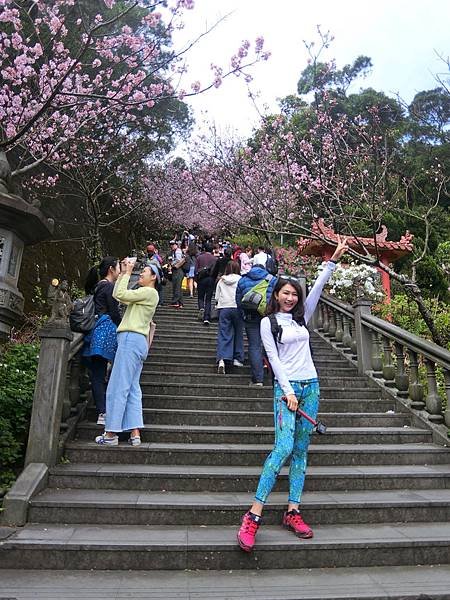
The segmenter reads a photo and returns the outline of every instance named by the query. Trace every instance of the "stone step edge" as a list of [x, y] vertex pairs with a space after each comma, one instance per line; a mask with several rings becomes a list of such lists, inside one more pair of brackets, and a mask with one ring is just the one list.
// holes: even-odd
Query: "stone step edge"
[[[274, 433], [274, 427], [259, 426], [247, 427], [240, 426], [188, 425], [177, 425], [169, 424], [165, 425], [151, 424], [144, 424], [141, 430], [149, 432], [164, 432], [169, 431], [173, 432], [218, 433], [241, 433], [245, 434], [266, 433]], [[397, 427], [382, 427], [376, 426], [374, 427], [327, 427], [327, 434], [342, 435], [353, 433], [365, 434], [372, 435], [377, 433], [382, 434], [394, 434], [404, 433], [405, 435], [432, 434], [430, 430], [407, 426]], [[78, 429], [92, 429], [96, 431], [103, 427], [95, 423], [83, 421], [79, 424]]]
[[[103, 489], [99, 490], [78, 488], [47, 488], [29, 500], [32, 507], [83, 508], [93, 508], [107, 510], [120, 507], [130, 509], [158, 509], [162, 507], [167, 511], [192, 510], [218, 510], [222, 511], [247, 510], [254, 494], [248, 492], [214, 492], [211, 498], [206, 491], [193, 492], [173, 491], [175, 492], [157, 491]], [[405, 508], [412, 507], [447, 507], [450, 511], [450, 489], [438, 489], [443, 498], [434, 498], [431, 490], [418, 490], [416, 498], [401, 498], [402, 490], [334, 491], [308, 491], [303, 494], [301, 505], [302, 510], [345, 509], [377, 509], [397, 507]], [[285, 492], [272, 492], [267, 508], [285, 510], [287, 500]], [[406, 490], [409, 497], [413, 494], [412, 490]]]
[[[143, 369], [141, 376], [163, 377], [187, 377], [212, 378], [219, 380], [229, 379], [231, 380], [240, 378], [244, 378], [248, 380], [248, 374], [244, 373], [220, 374], [216, 372], [207, 373], [203, 372], [195, 372], [183, 373], [162, 371], [158, 371]], [[367, 381], [366, 377], [358, 375], [353, 376], [337, 375], [332, 375], [328, 377], [324, 374], [321, 378], [322, 382], [325, 378], [342, 380], [344, 384], [355, 382], [362, 383]], [[378, 389], [374, 384], [366, 386], [359, 386], [365, 389]], [[158, 382], [159, 385], [165, 385], [165, 383]], [[354, 387], [358, 388], [358, 386], [352, 386], [352, 390]], [[324, 388], [328, 386], [320, 386]]]
[[106, 592], [113, 589], [121, 597], [127, 594], [138, 597], [144, 586], [151, 580], [151, 589], [146, 586], [145, 599], [150, 600], [186, 600], [190, 597], [211, 600], [243, 600], [298, 600], [300, 587], [302, 600], [348, 600], [359, 598], [366, 600], [379, 600], [383, 599], [398, 600], [407, 599], [416, 600], [419, 593], [435, 600], [450, 600], [450, 570], [448, 565], [434, 566], [420, 566], [332, 568], [261, 570], [247, 569], [242, 576], [235, 571], [176, 572], [172, 571], [142, 571], [138, 573], [127, 571], [93, 571], [87, 581], [85, 572], [70, 570], [62, 575], [56, 571], [36, 570], [6, 570], [2, 572], [3, 594], [9, 597], [24, 597], [32, 588], [35, 600], [48, 600], [49, 592], [60, 598], [82, 600], [88, 593], [90, 598], [97, 597], [99, 588]]
[[[215, 415], [220, 416], [224, 415], [245, 416], [251, 417], [254, 416], [262, 416], [273, 417], [273, 411], [250, 411], [222, 410], [210, 409], [212, 410], [198, 409], [162, 408], [147, 408], [143, 407], [143, 412], [150, 414], [154, 413], [172, 415], [172, 414], [193, 415]], [[332, 418], [333, 416], [341, 418], [345, 417], [356, 418], [380, 418], [387, 419], [393, 417], [409, 417], [408, 413], [398, 412], [327, 412], [319, 411], [318, 416]]]
[[[150, 382], [140, 381], [141, 386], [168, 387], [178, 388], [181, 387], [186, 388], [186, 382], [164, 382], [159, 381], [155, 382]], [[214, 385], [214, 389], [220, 391], [226, 391], [230, 389], [236, 389], [249, 391], [256, 389], [246, 384], [234, 384], [226, 385]], [[362, 387], [357, 386], [351, 387], [351, 391], [363, 393], [371, 392], [381, 395], [381, 392], [377, 386], [371, 387], [373, 386]], [[211, 385], [208, 383], [193, 383], [189, 382], [189, 387], [191, 388], [211, 389]], [[320, 386], [321, 393], [330, 390], [346, 391], [346, 387], [339, 388], [339, 386]], [[264, 385], [263, 387], [255, 388], [261, 391], [268, 391], [273, 389], [271, 385]]]
[[[141, 478], [176, 477], [182, 479], [205, 479], [213, 477], [228, 479], [260, 477], [262, 466], [242, 467], [238, 465], [230, 466], [189, 465], [182, 465], [186, 471], [180, 473], [180, 465], [132, 465], [132, 470], [128, 464], [97, 463], [96, 469], [92, 469], [92, 463], [75, 463], [68, 465], [64, 464], [55, 466], [50, 469], [50, 475], [73, 477], [131, 477]], [[342, 479], [370, 479], [382, 477], [386, 479], [407, 478], [418, 479], [422, 478], [426, 479], [440, 477], [445, 478], [450, 477], [450, 461], [446, 471], [440, 470], [435, 472], [431, 471], [417, 472], [417, 465], [397, 465], [397, 471], [393, 471], [390, 465], [367, 466], [365, 471], [362, 465], [344, 466], [340, 465], [323, 467], [324, 466], [308, 466], [308, 479], [326, 479], [331, 477]], [[289, 467], [282, 467], [279, 477], [287, 477], [289, 473]], [[419, 467], [424, 468], [424, 464]], [[137, 471], [135, 467], [140, 467]]]
[[[148, 452], [148, 450], [166, 452], [198, 452], [243, 453], [251, 451], [260, 451], [267, 452], [273, 449], [273, 444], [218, 444], [196, 443], [160, 443], [148, 442], [136, 447], [122, 445], [112, 448], [108, 448], [97, 445], [95, 442], [87, 440], [73, 440], [64, 445], [66, 449], [82, 450], [97, 450], [103, 452], [117, 451], [126, 452]], [[339, 452], [355, 454], [360, 452], [377, 453], [383, 452], [406, 453], [419, 453], [424, 451], [433, 453], [448, 454], [450, 463], [450, 448], [427, 443], [381, 444], [314, 444], [313, 440], [309, 447], [308, 452], [319, 453], [334, 453]]]
[[[85, 550], [120, 549], [127, 551], [143, 550], [147, 552], [151, 550], [177, 552], [181, 550], [200, 549], [225, 550], [236, 549], [236, 536], [237, 526], [155, 526], [87, 525], [73, 524], [69, 526], [42, 523], [27, 525], [0, 544], [0, 550], [9, 548], [28, 549], [45, 547], [49, 549]], [[450, 543], [450, 524], [446, 522], [415, 522], [414, 524], [404, 523], [359, 524], [339, 525], [318, 525], [314, 527], [315, 537], [307, 540], [301, 540], [277, 525], [267, 525], [260, 528], [256, 550], [281, 551], [288, 549], [321, 549], [341, 547], [366, 549], [370, 548], [422, 546], [428, 544], [447, 547]], [[429, 533], [415, 538], [413, 532], [419, 528]], [[101, 531], [107, 533], [108, 540], [101, 541]], [[52, 539], [52, 532], [60, 533], [58, 539]], [[93, 529], [99, 534], [92, 539]], [[342, 535], [346, 529], [350, 536], [346, 537]], [[175, 539], [168, 538], [173, 531]], [[116, 533], [114, 542], [110, 533]], [[43, 532], [40, 537], [36, 536], [36, 532]], [[439, 533], [433, 535], [431, 528]], [[60, 535], [66, 529], [66, 536]], [[83, 538], [83, 531], [88, 535]], [[128, 542], [127, 536], [133, 539]], [[25, 537], [30, 532], [30, 538]]]
[[[156, 399], [160, 400], [168, 397], [179, 399], [181, 404], [187, 400], [196, 400], [205, 401], [224, 402], [222, 401], [243, 402], [242, 398], [238, 396], [233, 396], [223, 397], [198, 395], [188, 396], [189, 395], [159, 394], [143, 393], [143, 399]], [[396, 401], [391, 398], [366, 398], [362, 397], [358, 398], [328, 398], [322, 395], [321, 394], [320, 402], [363, 402], [372, 404], [377, 403], [393, 405]], [[251, 396], [250, 394], [245, 397], [245, 401], [261, 401], [273, 403], [273, 397], [268, 395], [264, 396]], [[251, 393], [255, 388], [247, 387], [247, 390]], [[320, 391], [324, 391], [322, 387]]]

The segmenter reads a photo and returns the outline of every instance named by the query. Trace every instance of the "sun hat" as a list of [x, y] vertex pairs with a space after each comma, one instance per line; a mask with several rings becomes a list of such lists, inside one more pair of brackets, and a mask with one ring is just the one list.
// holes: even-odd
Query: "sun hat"
[[158, 267], [154, 264], [152, 263], [148, 265], [149, 267], [156, 276], [158, 282], [160, 282], [160, 275]]

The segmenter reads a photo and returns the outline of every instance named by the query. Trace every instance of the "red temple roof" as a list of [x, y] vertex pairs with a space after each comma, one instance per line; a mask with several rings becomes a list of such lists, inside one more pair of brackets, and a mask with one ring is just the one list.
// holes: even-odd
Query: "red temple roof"
[[[376, 244], [373, 237], [371, 238], [360, 237], [354, 238], [349, 236], [347, 242], [350, 248], [356, 251], [361, 250], [361, 243], [371, 254], [375, 254], [377, 247], [381, 257], [389, 262], [393, 262], [403, 256], [413, 251], [413, 246], [412, 241], [414, 236], [408, 231], [404, 234], [398, 242], [387, 240], [388, 229], [383, 225], [380, 233], [376, 235]], [[325, 225], [323, 218], [313, 222], [311, 232], [312, 238], [299, 238], [297, 242], [298, 250], [300, 255], [309, 255], [322, 256], [327, 253], [326, 250], [330, 250], [334, 248], [333, 244], [328, 243], [324, 238], [328, 240], [337, 242], [337, 235], [333, 229]]]

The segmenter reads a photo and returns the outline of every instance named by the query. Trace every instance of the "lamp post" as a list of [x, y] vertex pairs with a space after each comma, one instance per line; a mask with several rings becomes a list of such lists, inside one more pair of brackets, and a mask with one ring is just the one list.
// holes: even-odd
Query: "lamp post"
[[11, 192], [10, 179], [11, 171], [5, 154], [0, 151], [0, 341], [6, 341], [9, 337], [12, 326], [22, 320], [24, 299], [17, 286], [24, 247], [45, 240], [52, 235], [54, 223], [52, 219], [47, 219], [38, 208], [28, 203], [23, 198]]

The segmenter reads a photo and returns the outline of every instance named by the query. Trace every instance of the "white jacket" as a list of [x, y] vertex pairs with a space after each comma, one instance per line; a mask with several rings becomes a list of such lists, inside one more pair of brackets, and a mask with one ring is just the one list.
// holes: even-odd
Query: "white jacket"
[[237, 274], [229, 274], [221, 277], [217, 285], [215, 295], [217, 309], [226, 308], [236, 308], [236, 288], [241, 276]]

